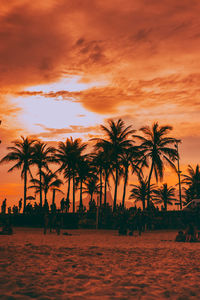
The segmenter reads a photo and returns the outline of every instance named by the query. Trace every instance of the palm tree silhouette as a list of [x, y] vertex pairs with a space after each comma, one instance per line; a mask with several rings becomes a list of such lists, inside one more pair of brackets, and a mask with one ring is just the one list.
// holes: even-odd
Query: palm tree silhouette
[[99, 177], [99, 202], [100, 208], [102, 204], [103, 186], [103, 173], [104, 157], [104, 152], [102, 151], [98, 151], [97, 153], [93, 153], [91, 154], [92, 160], [92, 164], [96, 169], [97, 174]]
[[83, 193], [89, 194], [90, 196], [90, 201], [94, 200], [93, 199], [93, 195], [95, 194], [99, 194], [100, 186], [100, 184], [98, 182], [98, 178], [97, 176], [93, 176], [93, 177], [86, 178], [88, 179], [84, 182]]
[[198, 163], [195, 168], [195, 169], [190, 165], [189, 164], [187, 170], [188, 174], [182, 174], [181, 176], [183, 177], [182, 182], [183, 183], [187, 186], [188, 186], [188, 189], [193, 198], [197, 198], [200, 199], [200, 171]]
[[53, 147], [47, 147], [47, 144], [43, 142], [39, 141], [36, 141], [33, 148], [33, 154], [32, 163], [36, 165], [37, 165], [38, 169], [40, 185], [40, 204], [41, 208], [43, 204], [42, 201], [42, 181], [41, 183], [42, 177], [42, 169], [49, 170], [48, 164], [51, 162], [55, 161], [54, 157], [52, 156], [55, 152], [55, 148]]
[[173, 201], [176, 201], [175, 194], [176, 189], [174, 187], [170, 186], [168, 188], [168, 186], [165, 182], [163, 185], [156, 190], [154, 192], [155, 197], [154, 199], [156, 203], [163, 203], [164, 207], [164, 210], [167, 211], [167, 208], [168, 204], [171, 205], [173, 204]]
[[[132, 190], [131, 188], [129, 199], [135, 199], [135, 202], [142, 202], [143, 211], [144, 210], [146, 209], [146, 205], [148, 193], [148, 179], [146, 178], [141, 177], [143, 176], [138, 176], [139, 183], [137, 184], [131, 184]], [[150, 186], [150, 199], [151, 199], [153, 194], [155, 190], [155, 186], [156, 185], [152, 184]]]
[[12, 167], [7, 171], [10, 172], [16, 169], [22, 169], [21, 174], [21, 176], [24, 180], [24, 199], [23, 212], [25, 212], [26, 205], [27, 191], [27, 177], [28, 173], [31, 174], [30, 169], [30, 165], [32, 164], [33, 152], [33, 146], [35, 142], [36, 141], [27, 137], [25, 139], [22, 135], [20, 140], [18, 140], [11, 142], [15, 145], [11, 147], [7, 147], [7, 148], [10, 152], [4, 157], [2, 158], [1, 163], [10, 162], [16, 162], [13, 167]]
[[169, 146], [176, 144], [174, 143], [178, 141], [174, 138], [166, 136], [172, 129], [172, 127], [167, 125], [168, 126], [159, 126], [156, 121], [151, 127], [147, 126], [140, 128], [144, 136], [134, 135], [134, 137], [139, 139], [141, 142], [140, 148], [143, 153], [143, 156], [141, 160], [141, 166], [144, 166], [145, 163], [151, 163], [148, 180], [148, 187], [147, 206], [149, 209], [150, 197], [150, 188], [152, 173], [154, 172], [155, 177], [156, 181], [164, 179], [163, 178], [164, 166], [164, 162], [167, 162], [176, 172], [176, 168], [173, 162], [178, 159], [178, 154], [176, 149]]
[[40, 193], [40, 189], [42, 188], [42, 190], [44, 193], [45, 204], [49, 203], [48, 202], [47, 199], [47, 195], [49, 190], [56, 191], [63, 193], [59, 188], [63, 183], [62, 180], [58, 179], [56, 172], [52, 173], [50, 170], [47, 172], [41, 171], [41, 181], [35, 178], [33, 178], [29, 181], [33, 184], [28, 188], [30, 189], [34, 188], [36, 192], [36, 193]]
[[97, 141], [96, 142], [96, 149], [104, 151], [105, 147], [110, 152], [112, 163], [113, 170], [115, 171], [115, 176], [114, 174], [115, 180], [114, 196], [113, 205], [113, 211], [115, 211], [116, 210], [117, 192], [119, 181], [119, 170], [120, 166], [119, 163], [119, 159], [120, 155], [124, 152], [124, 150], [132, 146], [133, 141], [128, 137], [134, 132], [131, 125], [126, 127], [124, 121], [120, 119], [118, 121], [110, 120], [108, 122], [108, 127], [101, 125], [101, 129], [105, 132], [106, 137], [105, 139], [101, 138], [95, 138], [91, 140]]
[[124, 176], [124, 183], [122, 201], [122, 207], [125, 207], [125, 204], [126, 190], [128, 182], [129, 168], [132, 167], [132, 174], [135, 172], [140, 172], [139, 168], [138, 167], [138, 159], [140, 155], [139, 147], [137, 146], [132, 146], [129, 148], [125, 149], [123, 153], [120, 156], [120, 163], [119, 163], [121, 167], [123, 178]]
[[64, 175], [68, 180], [68, 186], [67, 197], [66, 201], [69, 202], [70, 188], [70, 184], [72, 178], [73, 184], [73, 212], [75, 212], [75, 194], [76, 184], [75, 180], [77, 173], [77, 169], [81, 154], [86, 149], [87, 145], [88, 144], [82, 143], [81, 139], [77, 139], [73, 140], [72, 136], [69, 140], [68, 138], [65, 143], [61, 142], [59, 143], [58, 147], [57, 152], [55, 156], [57, 160], [61, 165], [59, 169], [59, 171], [64, 171]]
[[94, 177], [93, 172], [95, 172], [94, 166], [93, 168], [91, 164], [91, 163], [88, 158], [88, 155], [83, 155], [79, 157], [79, 161], [77, 165], [77, 176], [76, 181], [77, 179], [77, 185], [80, 184], [80, 194], [79, 209], [82, 210], [83, 206], [82, 196], [83, 192], [83, 183], [89, 178]]

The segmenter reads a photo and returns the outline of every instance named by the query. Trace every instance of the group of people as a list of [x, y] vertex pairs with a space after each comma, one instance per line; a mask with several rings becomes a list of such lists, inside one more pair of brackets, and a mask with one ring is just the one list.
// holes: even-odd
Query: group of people
[[176, 242], [200, 242], [200, 231], [199, 233], [193, 223], [189, 223], [184, 233], [181, 229], [178, 233], [175, 239]]

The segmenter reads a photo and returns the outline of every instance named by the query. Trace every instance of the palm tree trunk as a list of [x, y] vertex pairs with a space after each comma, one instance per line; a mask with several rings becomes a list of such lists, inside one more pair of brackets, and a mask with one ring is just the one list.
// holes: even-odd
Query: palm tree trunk
[[68, 180], [68, 184], [67, 193], [67, 198], [66, 196], [67, 204], [69, 202], [70, 188], [71, 178], [69, 174]]
[[41, 208], [43, 204], [42, 201], [42, 179], [41, 168], [39, 168], [39, 174], [40, 188], [40, 206]]
[[128, 178], [128, 168], [126, 168], [125, 172], [124, 187], [123, 192], [122, 205], [123, 209], [125, 206], [125, 202], [126, 190]]
[[73, 171], [73, 213], [75, 213], [75, 176]]
[[93, 197], [93, 191], [90, 196], [90, 200], [92, 203]]
[[147, 209], [149, 209], [150, 205], [150, 192], [151, 178], [153, 170], [153, 164], [154, 166], [153, 162], [152, 162], [150, 171], [148, 181], [148, 187], [147, 202]]
[[107, 199], [107, 184], [108, 176], [106, 173], [105, 177], [105, 181], [104, 192], [104, 205], [106, 205]]
[[167, 200], [164, 200], [164, 210], [167, 211]]
[[115, 186], [114, 196], [113, 207], [113, 211], [117, 210], [116, 209], [117, 194], [118, 182], [118, 170], [116, 167], [116, 171]]
[[80, 196], [79, 209], [82, 209], [83, 208], [82, 197], [82, 179], [80, 182]]
[[99, 204], [101, 208], [102, 205], [102, 171], [100, 171], [100, 203]]
[[25, 213], [26, 207], [26, 201], [27, 187], [27, 171], [25, 168], [24, 179], [24, 202], [23, 213]]
[[142, 199], [143, 212], [145, 209], [145, 199], [146, 198]]

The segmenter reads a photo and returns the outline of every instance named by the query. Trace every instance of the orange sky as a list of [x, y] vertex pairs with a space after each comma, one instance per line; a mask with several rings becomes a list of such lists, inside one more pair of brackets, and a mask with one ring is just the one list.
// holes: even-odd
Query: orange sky
[[[169, 124], [174, 127], [173, 136], [183, 140], [180, 149], [182, 166], [189, 164], [194, 165], [199, 162], [200, 132], [200, 33], [200, 2], [196, 0], [169, 0], [165, 1], [155, 0], [113, 0], [105, 1], [95, 0], [91, 1], [49, 0], [43, 1], [15, 0], [11, 1], [0, 0], [0, 116], [2, 121], [1, 130], [1, 157], [6, 153], [5, 148], [16, 138], [32, 134], [47, 141], [58, 141], [70, 136], [86, 139], [99, 132], [99, 125], [109, 118], [116, 118], [120, 117], [137, 129], [144, 125], [148, 125], [155, 121], [162, 125]], [[15, 194], [18, 200], [21, 189], [20, 178], [16, 179], [17, 174], [7, 174], [8, 166], [0, 166], [0, 200], [6, 196], [14, 199]]]

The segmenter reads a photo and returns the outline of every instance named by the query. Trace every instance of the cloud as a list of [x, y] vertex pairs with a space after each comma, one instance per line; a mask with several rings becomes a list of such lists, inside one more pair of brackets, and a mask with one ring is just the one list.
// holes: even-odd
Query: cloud
[[76, 134], [88, 134], [93, 132], [97, 132], [101, 129], [97, 126], [87, 126], [89, 127], [82, 126], [78, 126], [72, 125], [67, 128], [62, 128], [58, 129], [54, 128], [49, 128], [41, 124], [35, 124], [41, 127], [44, 131], [40, 133], [35, 135], [30, 135], [34, 138], [50, 138], [54, 139], [56, 137], [66, 136], [66, 139], [69, 135]]

